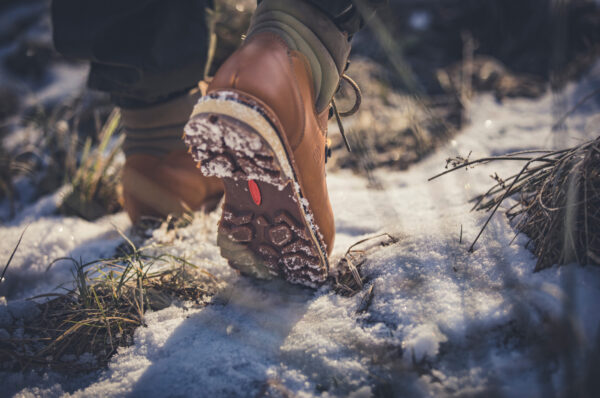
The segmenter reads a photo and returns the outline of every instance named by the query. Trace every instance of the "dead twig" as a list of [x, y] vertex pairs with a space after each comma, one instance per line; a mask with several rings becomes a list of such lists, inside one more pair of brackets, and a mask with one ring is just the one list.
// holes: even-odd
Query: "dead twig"
[[[371, 249], [389, 245], [399, 242], [397, 238], [388, 233], [384, 233], [362, 239], [356, 242], [349, 247], [344, 255], [337, 264], [337, 272], [333, 277], [332, 283], [336, 292], [343, 295], [353, 296], [364, 288], [365, 279], [360, 275], [360, 269], [366, 260], [366, 256]], [[375, 241], [384, 237], [388, 239], [380, 241], [372, 247], [368, 248], [358, 249], [357, 247], [367, 242]]]

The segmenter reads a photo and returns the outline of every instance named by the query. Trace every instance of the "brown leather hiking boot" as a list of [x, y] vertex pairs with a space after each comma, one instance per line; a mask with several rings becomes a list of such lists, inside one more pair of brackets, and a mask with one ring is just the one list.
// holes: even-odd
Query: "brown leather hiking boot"
[[325, 178], [326, 130], [328, 107], [317, 115], [315, 108], [315, 98], [313, 78], [307, 58], [299, 52], [290, 50], [285, 41], [272, 32], [260, 32], [248, 38], [239, 50], [231, 56], [219, 70], [208, 88], [208, 95], [199, 100], [185, 129], [185, 140], [205, 175], [222, 178], [225, 186], [225, 200], [219, 228], [218, 244], [222, 254], [235, 269], [263, 278], [281, 277], [291, 282], [315, 287], [324, 282], [328, 274], [328, 257], [333, 247], [335, 228]]
[[154, 106], [135, 109], [121, 109], [122, 121], [125, 132], [125, 141], [123, 146], [126, 156], [126, 160], [122, 177], [123, 197], [124, 207], [133, 222], [137, 222], [144, 216], [164, 217], [168, 215], [181, 216], [185, 211], [204, 209], [210, 210], [215, 208], [223, 193], [223, 184], [219, 179], [205, 176], [196, 168], [196, 163], [181, 140], [184, 126], [188, 119], [194, 104], [201, 95], [194, 92]]
[[144, 216], [164, 217], [168, 215], [181, 216], [184, 212], [205, 209], [209, 211], [216, 207], [223, 194], [223, 184], [219, 179], [206, 177], [197, 169], [196, 164], [190, 155], [185, 151], [174, 151], [167, 155], [162, 157], [145, 154], [134, 154], [127, 157], [122, 176], [123, 195], [124, 207], [133, 223], [137, 222]]

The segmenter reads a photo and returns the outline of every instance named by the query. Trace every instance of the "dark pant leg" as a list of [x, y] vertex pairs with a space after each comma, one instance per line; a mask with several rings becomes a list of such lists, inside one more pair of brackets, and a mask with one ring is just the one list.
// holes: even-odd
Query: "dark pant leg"
[[[213, 8], [213, 0], [52, 0], [53, 37], [56, 49], [65, 56], [92, 61], [88, 83], [90, 88], [110, 93], [116, 104], [125, 107], [138, 107], [167, 100], [186, 91], [202, 79], [208, 48], [208, 31], [206, 17], [206, 7]], [[363, 24], [364, 16], [359, 13], [353, 3], [359, 1], [369, 9], [375, 9], [387, 0], [302, 0], [314, 4], [333, 20], [341, 30], [348, 32], [350, 36], [358, 31]]]
[[55, 48], [65, 56], [92, 61], [88, 83], [91, 88], [111, 93], [116, 103], [123, 106], [140, 106], [168, 99], [193, 87], [202, 78], [207, 55], [208, 39], [206, 17], [206, 7], [212, 7], [212, 0], [52, 0], [52, 19]]
[[[366, 19], [379, 8], [388, 2], [388, 0], [305, 0], [322, 10], [326, 14], [332, 19], [341, 30], [348, 33], [350, 37], [362, 28]], [[359, 8], [363, 13], [359, 12]], [[358, 8], [356, 3], [359, 3]]]

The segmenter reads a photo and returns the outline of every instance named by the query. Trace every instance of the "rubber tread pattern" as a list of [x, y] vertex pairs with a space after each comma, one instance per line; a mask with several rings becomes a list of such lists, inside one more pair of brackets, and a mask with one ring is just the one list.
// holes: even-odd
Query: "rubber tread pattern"
[[[297, 183], [283, 175], [276, 156], [266, 141], [251, 127], [240, 120], [228, 116], [211, 113], [201, 113], [192, 117], [186, 127], [185, 141], [204, 174], [222, 178], [225, 186], [225, 199], [219, 225], [217, 242], [223, 257], [227, 259], [230, 265], [245, 274], [264, 279], [278, 277], [293, 283], [316, 287], [323, 283], [327, 276], [327, 265], [321, 263], [317, 244], [311, 236], [319, 236], [317, 231], [309, 232], [312, 225], [305, 217], [301, 208], [300, 194], [296, 191]], [[248, 189], [248, 180], [254, 180], [261, 191], [262, 201], [259, 207], [253, 200]], [[310, 218], [309, 209], [303, 208]]]

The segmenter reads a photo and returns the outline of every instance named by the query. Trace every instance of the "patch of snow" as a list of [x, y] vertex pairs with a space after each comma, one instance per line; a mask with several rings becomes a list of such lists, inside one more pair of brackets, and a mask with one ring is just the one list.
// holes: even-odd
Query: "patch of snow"
[[114, 226], [126, 227], [129, 223], [126, 215], [122, 213], [117, 215], [104, 217], [94, 223], [71, 217], [44, 217], [33, 220], [27, 218], [20, 224], [3, 226], [0, 230], [0, 258], [8, 260], [23, 230], [27, 227], [20, 245], [5, 275], [5, 280], [0, 286], [0, 296], [5, 296], [10, 299], [25, 298], [52, 291], [62, 284], [67, 283], [66, 287], [71, 288], [73, 263], [68, 260], [61, 260], [50, 266], [53, 261], [65, 257], [71, 257], [78, 261], [87, 261], [110, 256], [122, 239]]
[[[446, 158], [471, 152], [471, 158], [522, 150], [566, 145], [595, 137], [594, 131], [583, 128], [589, 115], [586, 108], [574, 113], [567, 123], [569, 134], [557, 139], [551, 129], [555, 117], [551, 93], [539, 100], [508, 100], [500, 104], [491, 96], [479, 96], [471, 106], [471, 125], [447, 146], [405, 172], [374, 171], [384, 189], [369, 189], [367, 181], [348, 172], [329, 173], [328, 182], [337, 224], [337, 241], [331, 261], [334, 265], [351, 243], [377, 232], [389, 232], [398, 238], [398, 243], [370, 252], [363, 269], [374, 292], [370, 304], [364, 309], [367, 289], [353, 297], [341, 297], [326, 286], [314, 291], [275, 281], [261, 283], [239, 275], [221, 258], [215, 241], [219, 212], [199, 216], [190, 226], [179, 230], [177, 240], [167, 243], [159, 232], [147, 242], [195, 263], [219, 278], [223, 287], [212, 304], [199, 310], [176, 304], [162, 311], [147, 313], [147, 325], [135, 331], [134, 345], [120, 349], [105, 371], [68, 380], [54, 373], [30, 374], [1, 373], [0, 380], [7, 394], [55, 396], [255, 396], [267, 390], [301, 397], [320, 396], [517, 396], [542, 397], [563, 394], [571, 365], [584, 370], [599, 330], [600, 270], [596, 267], [555, 267], [533, 274], [536, 259], [524, 246], [527, 238], [518, 235], [501, 214], [494, 217], [472, 253], [466, 251], [488, 215], [470, 211], [469, 198], [489, 188], [493, 170], [504, 176], [519, 169], [519, 163], [505, 162], [454, 173], [428, 183], [426, 179], [443, 170]], [[57, 280], [66, 281], [65, 268], [56, 267], [46, 274], [45, 267], [50, 259], [68, 254], [90, 258], [115, 245], [116, 236], [107, 218], [95, 223], [56, 217], [33, 220], [8, 277], [43, 275], [10, 297], [20, 297], [50, 288]], [[24, 224], [0, 227], [1, 257], [8, 256]], [[581, 96], [582, 85], [590, 88], [588, 79], [568, 86], [562, 94], [572, 106]], [[567, 321], [576, 337], [564, 340], [560, 332]], [[565, 344], [573, 344], [571, 360], [560, 351]], [[110, 219], [127, 223], [122, 214]]]
[[447, 337], [441, 332], [436, 324], [422, 324], [415, 327], [410, 327], [402, 331], [404, 332], [405, 337], [402, 342], [402, 347], [405, 352], [410, 353], [410, 357], [406, 356], [406, 360], [415, 360], [419, 362], [426, 358], [434, 358], [438, 354], [440, 343], [447, 342]]

